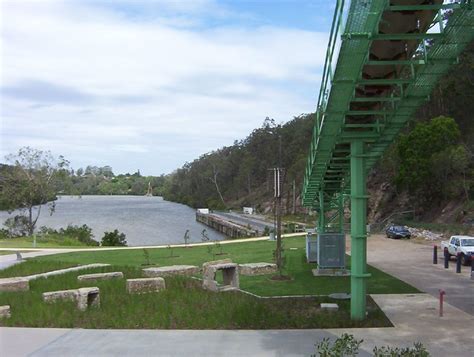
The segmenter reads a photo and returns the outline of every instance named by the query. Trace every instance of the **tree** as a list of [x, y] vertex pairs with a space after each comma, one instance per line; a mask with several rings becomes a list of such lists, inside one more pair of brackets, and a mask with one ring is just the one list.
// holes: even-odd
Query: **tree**
[[126, 236], [124, 233], [120, 233], [116, 228], [113, 232], [104, 232], [104, 235], [101, 241], [101, 245], [104, 246], [127, 246]]
[[20, 210], [21, 215], [26, 215], [28, 232], [32, 236], [36, 223], [40, 215], [43, 204], [49, 203], [49, 208], [52, 215], [55, 207], [54, 200], [61, 187], [62, 178], [67, 174], [67, 169], [69, 162], [60, 155], [56, 160], [49, 151], [42, 151], [28, 147], [24, 147], [19, 150], [17, 154], [8, 155], [6, 159], [12, 166], [7, 170], [5, 170], [0, 180], [0, 194], [2, 197], [2, 201], [10, 212], [16, 209]]

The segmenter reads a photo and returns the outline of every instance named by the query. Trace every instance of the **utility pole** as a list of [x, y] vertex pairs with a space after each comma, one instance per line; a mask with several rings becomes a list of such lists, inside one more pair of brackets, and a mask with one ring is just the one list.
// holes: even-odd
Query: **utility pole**
[[292, 214], [295, 215], [296, 213], [296, 187], [295, 180], [293, 180], [293, 199]]
[[281, 276], [281, 270], [283, 266], [282, 255], [282, 249], [281, 224], [282, 226], [281, 217], [281, 199], [282, 177], [282, 167], [281, 169], [282, 163], [282, 148], [281, 135], [279, 135], [279, 167], [276, 168], [274, 172], [275, 174], [275, 194], [276, 200], [277, 230], [277, 239], [276, 258], [277, 266]]

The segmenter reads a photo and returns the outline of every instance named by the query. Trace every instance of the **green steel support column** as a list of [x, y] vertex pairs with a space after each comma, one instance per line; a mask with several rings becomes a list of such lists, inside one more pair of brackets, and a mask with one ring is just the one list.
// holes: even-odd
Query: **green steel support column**
[[344, 233], [344, 197], [342, 192], [341, 191], [339, 198], [339, 221], [340, 233]]
[[366, 278], [370, 276], [366, 272], [366, 218], [367, 206], [366, 183], [366, 173], [364, 153], [364, 142], [361, 140], [355, 140], [351, 142], [351, 320], [364, 320], [366, 317]]
[[319, 221], [318, 233], [324, 233], [325, 231], [326, 219], [325, 215], [324, 196], [324, 192], [321, 190], [319, 193], [319, 202], [320, 206]]

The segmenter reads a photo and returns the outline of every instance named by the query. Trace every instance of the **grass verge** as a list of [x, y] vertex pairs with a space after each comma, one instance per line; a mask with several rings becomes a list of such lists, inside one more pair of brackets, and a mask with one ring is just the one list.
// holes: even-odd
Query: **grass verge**
[[[293, 279], [286, 281], [279, 281], [271, 280], [269, 275], [259, 276], [240, 276], [240, 284], [241, 288], [261, 296], [301, 295], [326, 295], [338, 292], [350, 292], [350, 277], [314, 277], [310, 270], [316, 266], [306, 262], [304, 249], [305, 243], [305, 237], [298, 237], [284, 239], [286, 262], [283, 274], [288, 275]], [[276, 243], [271, 241], [259, 241], [234, 244], [221, 244], [220, 248], [212, 247], [211, 253], [206, 246], [166, 249], [147, 249], [147, 255], [151, 264], [157, 266], [177, 265], [181, 264], [200, 265], [206, 261], [225, 258], [229, 258], [238, 263], [265, 262], [272, 262]], [[98, 251], [69, 253], [35, 258], [36, 261], [69, 263], [74, 264], [108, 263], [112, 265], [142, 267], [147, 261], [143, 249], [128, 250]], [[373, 267], [368, 266], [368, 271], [372, 276], [368, 281], [367, 290], [369, 294], [391, 293], [395, 294], [414, 293], [419, 292], [416, 288]], [[347, 257], [348, 264], [350, 268], [350, 257]], [[21, 265], [29, 265], [28, 261]], [[221, 247], [223, 255], [216, 255], [221, 252]], [[13, 266], [11, 272], [16, 271]]]
[[[37, 237], [36, 248], [97, 248], [97, 246], [89, 246], [81, 242], [76, 239], [64, 237], [50, 237], [46, 238], [42, 237]], [[33, 248], [33, 237], [17, 237], [13, 238], [4, 238], [0, 239], [0, 248]]]

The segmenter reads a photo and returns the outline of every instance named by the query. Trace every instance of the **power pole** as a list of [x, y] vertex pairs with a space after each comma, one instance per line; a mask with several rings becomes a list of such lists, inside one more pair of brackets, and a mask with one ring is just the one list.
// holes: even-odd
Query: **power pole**
[[296, 187], [295, 180], [293, 180], [293, 199], [292, 214], [295, 215], [296, 213]]

